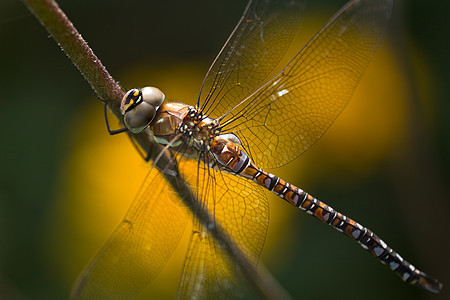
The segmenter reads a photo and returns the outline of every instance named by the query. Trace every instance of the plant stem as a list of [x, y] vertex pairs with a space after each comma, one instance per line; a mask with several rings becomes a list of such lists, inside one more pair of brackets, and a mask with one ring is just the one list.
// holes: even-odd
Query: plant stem
[[118, 116], [121, 116], [118, 110], [123, 93], [120, 87], [108, 72], [94, 53], [55, 1], [49, 0], [23, 0], [25, 4], [47, 30], [65, 53], [93, 88], [98, 97], [105, 100], [114, 113], [119, 113]]
[[[89, 83], [99, 98], [104, 101], [119, 120], [124, 121], [119, 109], [124, 92], [112, 77], [55, 1], [51, 0], [22, 0], [45, 28]], [[208, 231], [208, 232], [223, 249], [242, 272], [245, 278], [250, 282], [263, 298], [276, 299], [288, 299], [289, 297], [267, 271], [258, 273], [239, 248], [229, 237], [219, 224], [215, 226], [208, 226], [208, 224], [216, 224], [216, 222], [197, 200], [192, 192], [189, 185], [179, 173], [167, 155], [163, 155], [155, 165], [195, 216]], [[133, 135], [142, 149], [151, 149], [150, 158], [154, 158], [162, 151], [162, 147], [154, 141], [149, 133], [146, 131], [142, 133]], [[169, 165], [172, 172], [167, 172]]]

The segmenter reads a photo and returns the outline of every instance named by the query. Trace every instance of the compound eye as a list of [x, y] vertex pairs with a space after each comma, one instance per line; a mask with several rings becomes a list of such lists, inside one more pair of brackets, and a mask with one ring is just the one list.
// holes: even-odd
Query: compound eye
[[142, 96], [142, 100], [147, 103], [153, 106], [157, 109], [161, 106], [164, 101], [165, 97], [164, 93], [162, 91], [155, 87], [145, 87], [141, 89]]
[[138, 89], [133, 89], [129, 90], [124, 96], [122, 100], [120, 110], [123, 116], [125, 113], [130, 111], [142, 102], [142, 92]]
[[143, 131], [151, 122], [154, 118], [156, 114], [156, 110], [155, 107], [143, 101], [140, 105], [136, 106], [132, 109], [126, 112], [124, 117], [124, 121], [127, 128], [133, 133], [139, 133]]

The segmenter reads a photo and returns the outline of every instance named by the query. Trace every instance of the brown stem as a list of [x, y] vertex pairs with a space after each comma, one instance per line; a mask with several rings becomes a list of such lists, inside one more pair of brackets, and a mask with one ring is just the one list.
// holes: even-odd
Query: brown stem
[[107, 100], [108, 105], [117, 116], [120, 116], [119, 109], [120, 103], [123, 93], [120, 87], [111, 76], [91, 49], [55, 1], [49, 0], [23, 0], [25, 4], [47, 30], [70, 59], [90, 84], [99, 98]]
[[[89, 83], [99, 98], [103, 100], [122, 123], [123, 119], [119, 109], [121, 100], [124, 94], [120, 87], [112, 77], [55, 1], [51, 0], [23, 0], [25, 4], [47, 30]], [[168, 156], [163, 155], [155, 165], [160, 170], [166, 170], [161, 172], [181, 198], [191, 210], [194, 215], [223, 249], [242, 272], [244, 276], [254, 287], [259, 293], [261, 297], [271, 299], [288, 299], [289, 297], [267, 271], [258, 273], [242, 252], [221, 227], [199, 203], [192, 192], [189, 185], [179, 173]], [[162, 151], [162, 147], [152, 139], [148, 132], [135, 134], [134, 137], [142, 149], [151, 149], [150, 158], [154, 158]], [[172, 172], [167, 172], [169, 164]], [[208, 226], [208, 224], [215, 224], [215, 226]]]

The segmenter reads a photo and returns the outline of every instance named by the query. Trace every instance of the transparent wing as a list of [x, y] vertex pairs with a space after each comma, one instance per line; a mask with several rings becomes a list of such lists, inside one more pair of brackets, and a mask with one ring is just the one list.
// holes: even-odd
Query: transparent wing
[[176, 194], [166, 182], [157, 169], [152, 169], [123, 220], [103, 247], [82, 273], [76, 283], [72, 292], [72, 298], [79, 299], [126, 299], [133, 298], [157, 276], [175, 249], [183, 233], [188, 217], [188, 213]]
[[267, 0], [253, 1], [249, 0], [243, 15], [208, 71], [205, 77], [200, 91], [197, 105], [203, 113], [215, 118], [219, 117], [249, 95], [265, 82], [270, 79], [269, 74], [273, 71], [288, 49], [300, 26], [304, 9], [304, 0], [276, 0], [271, 1]]
[[349, 101], [363, 73], [382, 40], [391, 14], [393, 0], [355, 0], [350, 2], [339, 11], [292, 60], [283, 71], [238, 105], [223, 119], [222, 124], [225, 132], [233, 132], [239, 136], [244, 147], [256, 163], [263, 168], [278, 167], [291, 161], [307, 149], [324, 134]]
[[[235, 244], [239, 247], [250, 263], [256, 266], [265, 241], [269, 218], [269, 211], [268, 202], [263, 189], [249, 180], [237, 176], [215, 171], [209, 168], [202, 168], [202, 162], [199, 169], [197, 163], [189, 162], [190, 166], [185, 166], [183, 170], [192, 176], [185, 176], [192, 186], [198, 186], [197, 194], [202, 204], [214, 217], [214, 221], [224, 229]], [[202, 226], [198, 221], [194, 221], [194, 230], [183, 270], [182, 280], [180, 284], [179, 297], [183, 299], [187, 298], [198, 299], [235, 299], [244, 291], [247, 283], [228, 256]]]

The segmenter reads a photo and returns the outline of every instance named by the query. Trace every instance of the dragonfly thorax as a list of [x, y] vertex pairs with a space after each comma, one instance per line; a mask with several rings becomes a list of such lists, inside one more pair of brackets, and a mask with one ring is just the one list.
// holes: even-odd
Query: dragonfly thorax
[[217, 120], [205, 116], [196, 108], [185, 104], [173, 102], [163, 105], [159, 110], [151, 125], [155, 140], [162, 145], [167, 145], [180, 152], [189, 156], [196, 155], [198, 152], [209, 151], [213, 138], [220, 134], [219, 124]]

